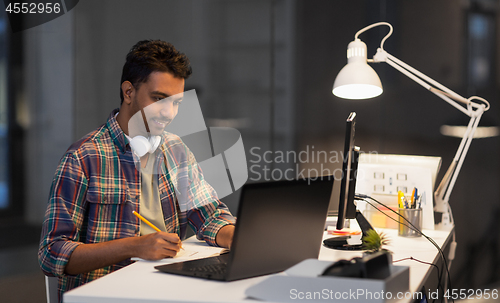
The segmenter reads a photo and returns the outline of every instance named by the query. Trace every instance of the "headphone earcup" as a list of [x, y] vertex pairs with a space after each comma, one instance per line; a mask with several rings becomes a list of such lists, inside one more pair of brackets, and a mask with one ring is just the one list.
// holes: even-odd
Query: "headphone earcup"
[[161, 136], [152, 136], [149, 138], [150, 148], [149, 153], [153, 153], [158, 147], [160, 144], [161, 140]]
[[151, 144], [147, 138], [142, 136], [136, 136], [130, 140], [130, 145], [132, 149], [137, 155], [137, 156], [141, 157], [151, 150]]

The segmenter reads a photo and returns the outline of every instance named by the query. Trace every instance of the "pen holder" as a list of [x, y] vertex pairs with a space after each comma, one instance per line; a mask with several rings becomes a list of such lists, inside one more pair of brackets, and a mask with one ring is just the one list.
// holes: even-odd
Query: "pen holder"
[[398, 229], [398, 235], [405, 237], [420, 237], [422, 233], [415, 231], [413, 227], [405, 220], [401, 216], [405, 218], [419, 230], [421, 231], [422, 227], [422, 208], [414, 209], [410, 208], [408, 209], [400, 207], [398, 211], [400, 215], [398, 219], [399, 220]]

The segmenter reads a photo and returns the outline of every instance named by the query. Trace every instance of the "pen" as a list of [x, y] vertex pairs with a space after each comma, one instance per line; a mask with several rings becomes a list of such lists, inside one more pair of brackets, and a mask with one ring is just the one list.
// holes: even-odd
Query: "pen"
[[418, 190], [415, 186], [414, 190], [414, 194], [412, 198], [413, 204], [412, 202], [412, 207], [415, 208], [416, 208], [416, 206], [418, 198]]
[[[155, 231], [160, 232], [162, 231], [153, 224], [145, 218], [135, 211], [133, 211], [133, 214], [145, 223], [155, 230]], [[180, 248], [183, 249], [182, 244], [181, 242], [180, 244]]]
[[422, 194], [420, 195], [419, 195], [417, 200], [418, 204], [418, 207], [416, 208], [420, 209], [421, 207], [422, 198]]
[[412, 193], [410, 199], [410, 208], [415, 208], [413, 207], [415, 200], [414, 201], [415, 196], [415, 192], [416, 188], [414, 187], [412, 191]]

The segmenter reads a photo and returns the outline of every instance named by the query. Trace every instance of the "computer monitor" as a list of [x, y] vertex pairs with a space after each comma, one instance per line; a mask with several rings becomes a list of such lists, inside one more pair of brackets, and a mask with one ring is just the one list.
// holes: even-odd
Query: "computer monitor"
[[355, 219], [356, 207], [354, 203], [354, 196], [356, 180], [357, 161], [359, 157], [359, 147], [354, 146], [355, 136], [356, 112], [351, 112], [346, 122], [346, 130], [342, 169], [342, 176], [338, 208], [338, 212], [337, 229], [342, 230], [344, 227], [344, 223], [346, 219]]
[[[344, 223], [346, 219], [356, 219], [361, 229], [363, 237], [367, 235], [368, 230], [373, 229], [373, 228], [363, 215], [356, 209], [355, 198], [355, 191], [360, 148], [354, 145], [355, 137], [356, 112], [351, 112], [346, 122], [346, 130], [342, 170], [342, 176], [338, 209], [337, 230], [344, 229]], [[348, 244], [347, 239], [349, 237], [333, 237], [324, 241], [325, 246], [336, 249], [345, 250], [362, 250], [362, 244]]]

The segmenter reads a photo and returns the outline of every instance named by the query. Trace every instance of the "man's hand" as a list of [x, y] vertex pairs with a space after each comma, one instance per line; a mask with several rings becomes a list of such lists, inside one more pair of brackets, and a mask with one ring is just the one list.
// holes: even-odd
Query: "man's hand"
[[233, 225], [226, 225], [221, 228], [217, 234], [216, 238], [216, 242], [220, 247], [231, 248], [232, 241], [234, 233], [235, 226]]
[[66, 273], [72, 275], [88, 272], [97, 269], [112, 265], [132, 257], [138, 257], [148, 260], [157, 260], [168, 257], [172, 257], [176, 255], [180, 248], [181, 242], [177, 234], [162, 232], [150, 234], [144, 236], [124, 238], [101, 243], [89, 244], [81, 244], [73, 251], [65, 268]]
[[177, 234], [173, 233], [159, 232], [154, 233], [139, 237], [140, 243], [137, 245], [136, 256], [137, 257], [147, 260], [158, 260], [169, 257], [174, 257], [180, 249], [181, 245], [181, 241]]

